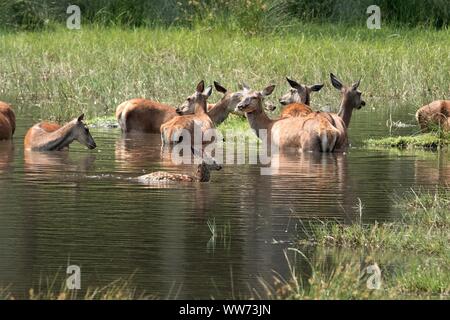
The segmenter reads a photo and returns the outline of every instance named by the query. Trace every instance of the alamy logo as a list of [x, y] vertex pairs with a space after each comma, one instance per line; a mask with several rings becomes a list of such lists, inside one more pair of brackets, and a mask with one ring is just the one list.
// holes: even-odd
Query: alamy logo
[[76, 29], [81, 29], [81, 11], [79, 6], [75, 5], [71, 5], [67, 7], [66, 13], [70, 15], [66, 20], [66, 24], [67, 28], [71, 30]]
[[370, 5], [367, 9], [366, 13], [370, 15], [367, 20], [367, 28], [370, 29], [381, 29], [381, 10], [379, 6], [375, 5]]
[[366, 273], [370, 275], [366, 282], [367, 288], [373, 290], [377, 290], [381, 288], [381, 270], [377, 264], [376, 263], [372, 265], [371, 265], [366, 268]]
[[76, 289], [77, 290], [81, 289], [81, 271], [79, 266], [75, 265], [71, 265], [67, 267], [66, 272], [69, 276], [66, 280], [66, 285], [67, 289], [72, 290]]

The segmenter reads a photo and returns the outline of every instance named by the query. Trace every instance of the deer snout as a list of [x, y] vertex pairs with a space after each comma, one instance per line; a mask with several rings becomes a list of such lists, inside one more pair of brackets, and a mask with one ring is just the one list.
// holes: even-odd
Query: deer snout
[[366, 103], [364, 100], [362, 100], [360, 106], [357, 108], [360, 109], [367, 104]]
[[281, 105], [287, 105], [288, 104], [287, 101], [281, 98], [280, 97], [279, 102]]

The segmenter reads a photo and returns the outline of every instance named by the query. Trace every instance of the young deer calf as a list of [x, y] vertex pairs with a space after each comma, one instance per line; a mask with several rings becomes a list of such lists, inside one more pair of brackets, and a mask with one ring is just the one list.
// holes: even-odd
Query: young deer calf
[[415, 116], [418, 123], [420, 127], [422, 132], [426, 132], [430, 130], [440, 128], [445, 131], [450, 131], [450, 100], [437, 100], [418, 109]]
[[24, 140], [24, 144], [25, 150], [38, 151], [56, 151], [68, 148], [71, 143], [76, 140], [90, 149], [96, 148], [96, 144], [89, 131], [86, 125], [83, 122], [84, 116], [83, 114], [62, 126], [56, 123], [46, 122], [38, 123], [28, 130]]
[[[140, 176], [137, 179], [140, 183], [149, 184], [171, 182], [209, 182], [210, 178], [210, 170], [221, 170], [222, 166], [217, 163], [212, 157], [202, 156], [202, 162], [197, 166], [197, 170], [194, 175], [190, 175], [173, 173], [162, 171], [155, 172], [148, 174]], [[194, 154], [198, 153], [191, 147], [191, 149]]]
[[11, 139], [15, 131], [15, 121], [16, 121], [14, 112], [8, 104], [0, 101], [0, 140], [7, 140]]

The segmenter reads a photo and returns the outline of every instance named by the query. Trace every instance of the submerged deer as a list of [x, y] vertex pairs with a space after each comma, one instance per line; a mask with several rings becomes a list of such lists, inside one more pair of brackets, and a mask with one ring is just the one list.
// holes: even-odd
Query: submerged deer
[[7, 140], [11, 139], [15, 131], [15, 125], [16, 118], [15, 120], [15, 115], [9, 104], [0, 101], [0, 140]]
[[29, 129], [25, 137], [24, 142], [25, 150], [38, 151], [53, 151], [62, 150], [68, 148], [71, 143], [76, 140], [90, 149], [96, 148], [96, 144], [87, 127], [83, 122], [84, 114], [83, 114], [62, 126], [58, 124], [49, 122], [40, 122]]
[[[242, 93], [240, 91], [236, 92], [231, 92], [225, 88], [219, 83], [216, 81], [214, 81], [214, 86], [217, 91], [223, 94], [223, 96], [220, 101], [214, 104], [207, 104], [207, 113], [210, 118], [213, 122], [215, 126], [219, 125], [227, 118], [229, 114], [234, 112], [236, 106], [240, 101], [242, 97]], [[183, 115], [194, 114], [197, 102], [196, 97], [191, 96], [179, 107], [176, 109], [179, 114]]]
[[193, 143], [194, 139], [194, 133], [197, 132], [196, 128], [198, 128], [202, 134], [209, 129], [214, 128], [214, 124], [207, 112], [207, 100], [212, 92], [212, 88], [210, 85], [205, 89], [203, 80], [196, 86], [196, 91], [192, 96], [187, 99], [188, 103], [190, 100], [195, 101], [193, 114], [177, 116], [165, 123], [161, 125], [160, 131], [163, 144], [171, 144], [181, 142], [184, 133], [189, 133]]
[[415, 116], [418, 123], [420, 127], [422, 132], [426, 132], [431, 130], [440, 128], [445, 131], [450, 131], [450, 100], [437, 100], [418, 109]]
[[273, 92], [275, 85], [266, 87], [263, 91], [244, 90], [243, 100], [236, 107], [240, 112], [245, 112], [250, 126], [255, 132], [258, 137], [260, 137], [260, 130], [267, 130], [268, 143], [274, 143], [281, 149], [293, 148], [302, 151], [325, 152], [330, 152], [334, 151], [335, 144], [338, 139], [339, 132], [326, 118], [315, 116], [319, 113], [312, 113], [304, 117], [292, 117], [276, 119], [270, 119], [263, 110], [263, 99], [268, 96]]
[[[210, 170], [221, 170], [222, 166], [217, 163], [212, 157], [203, 156], [201, 157], [202, 161], [197, 167], [196, 174], [192, 175], [173, 173], [162, 171], [155, 172], [148, 174], [140, 176], [136, 179], [141, 183], [150, 184], [158, 183], [171, 182], [209, 182], [210, 178]], [[191, 148], [195, 156], [196, 152]]]
[[313, 111], [310, 107], [310, 96], [311, 92], [317, 92], [321, 90], [324, 85], [322, 84], [306, 85], [300, 84], [294, 80], [286, 78], [291, 87], [288, 93], [281, 97], [279, 101], [281, 105], [285, 106], [281, 113], [281, 117], [293, 117], [304, 116], [313, 112]]

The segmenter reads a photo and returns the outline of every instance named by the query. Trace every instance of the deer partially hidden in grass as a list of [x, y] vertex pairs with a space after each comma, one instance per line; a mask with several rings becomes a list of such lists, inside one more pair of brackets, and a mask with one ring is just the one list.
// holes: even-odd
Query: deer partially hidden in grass
[[7, 140], [11, 139], [15, 131], [15, 125], [16, 120], [15, 115], [9, 104], [0, 101], [0, 140]]
[[187, 105], [191, 101], [195, 101], [194, 106], [194, 112], [193, 114], [177, 116], [165, 123], [161, 125], [160, 131], [161, 133], [161, 138], [163, 145], [170, 144], [180, 143], [187, 133], [190, 135], [192, 146], [195, 141], [194, 134], [198, 133], [202, 135], [201, 140], [202, 143], [206, 143], [203, 139], [203, 134], [208, 130], [214, 128], [214, 124], [207, 112], [207, 100], [212, 92], [212, 87], [208, 86], [205, 90], [203, 79], [196, 87], [196, 92], [186, 100]]
[[96, 144], [83, 120], [85, 115], [83, 114], [62, 126], [58, 124], [49, 122], [40, 122], [29, 129], [25, 137], [24, 142], [25, 150], [38, 151], [55, 151], [67, 149], [72, 142], [76, 140], [90, 149], [96, 148]]
[[306, 116], [314, 111], [310, 108], [310, 96], [311, 92], [317, 92], [321, 90], [324, 84], [304, 85], [299, 83], [292, 79], [286, 78], [291, 87], [288, 93], [287, 93], [279, 99], [280, 104], [284, 106], [282, 110], [280, 115], [282, 118], [291, 117]]
[[422, 132], [426, 132], [435, 129], [440, 129], [444, 131], [450, 131], [450, 100], [437, 100], [418, 109], [415, 116], [418, 123]]
[[216, 160], [211, 157], [204, 155], [202, 155], [193, 148], [191, 146], [191, 150], [194, 156], [201, 157], [202, 160], [200, 164], [198, 164], [195, 174], [191, 175], [175, 173], [172, 173], [164, 171], [160, 171], [140, 176], [136, 179], [141, 183], [148, 184], [162, 183], [175, 182], [210, 182], [210, 170], [221, 170], [222, 166], [217, 163]]
[[281, 149], [286, 149], [293, 148], [301, 151], [324, 152], [332, 152], [335, 148], [335, 144], [338, 139], [339, 132], [326, 118], [317, 116], [318, 113], [312, 113], [304, 117], [291, 117], [276, 119], [270, 119], [263, 110], [263, 99], [268, 96], [273, 92], [275, 85], [266, 87], [263, 91], [244, 90], [242, 100], [236, 107], [238, 111], [245, 112], [251, 128], [255, 131], [256, 135], [260, 137], [261, 130], [266, 130], [268, 143], [277, 145]]

